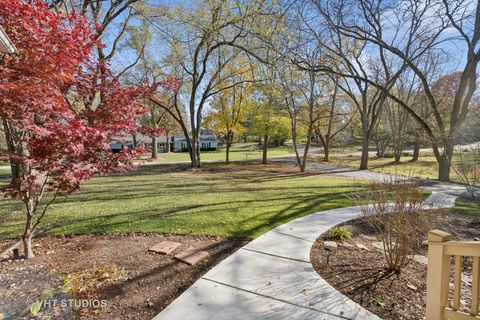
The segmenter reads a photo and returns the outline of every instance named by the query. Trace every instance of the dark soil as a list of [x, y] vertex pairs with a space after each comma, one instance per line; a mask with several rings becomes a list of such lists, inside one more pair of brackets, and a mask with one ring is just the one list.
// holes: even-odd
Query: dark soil
[[[332, 252], [327, 266], [323, 247], [324, 235], [317, 240], [311, 251], [311, 260], [314, 267], [325, 280], [348, 297], [382, 318], [389, 320], [415, 320], [424, 319], [426, 304], [426, 285], [427, 265], [419, 262], [413, 261], [398, 274], [387, 272], [384, 255], [372, 246], [373, 240], [366, 239], [359, 235], [376, 236], [375, 231], [363, 217], [349, 222], [355, 231], [352, 239], [339, 244], [338, 248]], [[480, 237], [480, 217], [466, 216], [453, 212], [439, 213], [434, 224], [435, 228], [451, 233], [454, 240], [471, 241]], [[427, 255], [427, 247], [423, 246], [415, 254]], [[364, 250], [357, 247], [357, 243], [366, 245], [369, 250]], [[469, 292], [468, 285], [464, 283], [465, 289]]]
[[[75, 318], [88, 319], [151, 319], [169, 304], [207, 271], [245, 244], [247, 240], [230, 239], [218, 237], [172, 236], [151, 234], [145, 235], [134, 234], [128, 235], [97, 236], [92, 235], [61, 237], [43, 237], [34, 241], [36, 258], [29, 260], [0, 260], [0, 319], [32, 318], [31, 313], [26, 306], [38, 300], [41, 295], [49, 292], [53, 294], [48, 300], [59, 300], [58, 305], [42, 308], [40, 314], [48, 315], [53, 319]], [[168, 256], [149, 252], [148, 248], [164, 240], [179, 242], [183, 245], [177, 249], [174, 254], [190, 247], [201, 248], [209, 252], [209, 256], [194, 266], [189, 266]], [[87, 300], [93, 305], [86, 307], [60, 307], [60, 302], [68, 299]], [[68, 276], [69, 282], [67, 293], [60, 291]], [[8, 242], [0, 242], [0, 248], [7, 247]], [[104, 300], [105, 306], [93, 301]], [[26, 313], [21, 315], [26, 308]]]

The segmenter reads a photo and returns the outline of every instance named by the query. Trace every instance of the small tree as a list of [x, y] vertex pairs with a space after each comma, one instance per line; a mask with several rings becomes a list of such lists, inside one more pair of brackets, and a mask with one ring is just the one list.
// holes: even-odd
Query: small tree
[[210, 127], [217, 133], [225, 137], [226, 145], [226, 156], [225, 161], [228, 165], [230, 161], [230, 150], [235, 138], [246, 131], [244, 124], [251, 112], [254, 106], [253, 96], [254, 94], [253, 84], [254, 80], [252, 74], [253, 68], [243, 56], [240, 56], [228, 66], [224, 67], [223, 86], [230, 88], [220, 92], [212, 99], [210, 114], [205, 118], [205, 124]]
[[332, 76], [328, 76], [323, 79], [325, 90], [328, 94], [324, 95], [321, 100], [320, 107], [318, 110], [317, 120], [314, 127], [315, 136], [322, 145], [324, 153], [323, 161], [328, 162], [330, 161], [330, 150], [335, 138], [345, 131], [355, 117], [356, 111], [349, 106], [349, 99], [339, 90], [339, 77], [334, 75]]
[[105, 65], [97, 62], [92, 54], [93, 46], [102, 45], [95, 41], [94, 31], [89, 27], [86, 18], [74, 13], [68, 16], [50, 9], [46, 3], [37, 1], [30, 4], [20, 0], [5, 0], [0, 2], [0, 24], [4, 26], [18, 50], [17, 54], [3, 57], [0, 73], [0, 113], [7, 142], [7, 149], [0, 150], [2, 154], [10, 160], [13, 169], [11, 182], [2, 188], [6, 195], [21, 200], [25, 206], [26, 220], [23, 236], [24, 252], [27, 258], [33, 258], [32, 239], [35, 230], [51, 205], [59, 195], [64, 195], [78, 190], [82, 181], [97, 173], [102, 174], [130, 169], [135, 151], [129, 149], [114, 155], [108, 147], [112, 137], [135, 131], [137, 120], [144, 110], [136, 100], [154, 88], [123, 88]]
[[262, 164], [267, 164], [267, 157], [269, 144], [273, 141], [276, 145], [282, 145], [290, 136], [290, 121], [288, 117], [278, 115], [274, 107], [267, 102], [264, 102], [257, 106], [255, 114], [252, 120], [253, 124], [252, 131], [262, 137], [263, 141], [263, 147]]

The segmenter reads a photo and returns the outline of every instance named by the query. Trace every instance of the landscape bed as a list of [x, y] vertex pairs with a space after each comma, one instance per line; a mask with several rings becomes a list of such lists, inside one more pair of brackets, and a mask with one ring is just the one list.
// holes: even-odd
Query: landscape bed
[[[61, 296], [56, 295], [45, 300], [66, 300], [74, 298], [78, 301], [86, 300], [103, 302], [106, 307], [62, 308], [58, 304], [56, 308], [42, 308], [37, 316], [47, 317], [56, 315], [63, 319], [79, 317], [83, 319], [151, 319], [163, 309], [207, 271], [248, 242], [242, 239], [231, 239], [222, 237], [158, 235], [150, 234], [131, 234], [129, 235], [97, 236], [91, 235], [41, 238], [36, 241], [37, 258], [29, 260], [0, 260], [0, 319], [31, 319], [32, 315], [28, 305], [37, 301], [50, 290], [58, 291], [68, 282], [68, 293]], [[167, 240], [183, 244], [174, 253], [180, 252], [189, 247], [199, 248], [208, 252], [208, 256], [193, 266], [177, 261], [170, 255], [164, 255], [148, 251], [154, 244]]]
[[[338, 243], [338, 248], [333, 251], [329, 258], [329, 265], [326, 264], [326, 258], [324, 248], [325, 234], [316, 241], [311, 252], [311, 260], [314, 267], [321, 276], [335, 288], [381, 318], [387, 320], [416, 320], [424, 318], [426, 305], [426, 285], [427, 265], [417, 261], [413, 261], [398, 274], [387, 272], [384, 254], [373, 245], [380, 241], [377, 234], [363, 217], [355, 220], [344, 223], [355, 230], [352, 239]], [[437, 217], [434, 224], [434, 228], [451, 233], [454, 240], [465, 241], [472, 241], [480, 237], [480, 211], [475, 204], [461, 200], [463, 210], [467, 202], [470, 209], [471, 215], [466, 215], [456, 208], [436, 213]], [[427, 256], [427, 246], [423, 246], [415, 253], [422, 256]], [[463, 282], [464, 289], [468, 292], [468, 282]], [[468, 279], [468, 268], [464, 273], [464, 279]], [[359, 248], [357, 244], [366, 246], [368, 250]], [[468, 299], [464, 299], [464, 303], [468, 304]], [[373, 241], [372, 236], [378, 239]], [[422, 260], [421, 256], [418, 260]]]

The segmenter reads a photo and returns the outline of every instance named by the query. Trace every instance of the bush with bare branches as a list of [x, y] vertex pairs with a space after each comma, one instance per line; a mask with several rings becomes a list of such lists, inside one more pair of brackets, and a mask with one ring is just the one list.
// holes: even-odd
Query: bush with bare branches
[[466, 188], [471, 197], [477, 204], [480, 208], [480, 193], [479, 189], [480, 185], [480, 143], [478, 143], [473, 145], [465, 147], [466, 148], [460, 147], [455, 150], [457, 156], [458, 162], [452, 164], [452, 169], [453, 167], [455, 173], [458, 178]]
[[384, 252], [388, 270], [397, 273], [411, 262], [416, 251], [420, 246], [432, 224], [433, 216], [427, 211], [423, 210], [423, 196], [421, 191], [417, 185], [406, 180], [393, 180], [382, 182], [376, 182], [367, 186], [367, 190], [361, 195], [375, 204], [362, 206], [363, 215], [369, 223], [377, 232], [383, 244]]

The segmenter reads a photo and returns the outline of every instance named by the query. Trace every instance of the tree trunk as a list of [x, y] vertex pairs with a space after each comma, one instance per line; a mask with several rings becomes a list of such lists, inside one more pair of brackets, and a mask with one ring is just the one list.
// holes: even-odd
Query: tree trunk
[[166, 153], [170, 153], [171, 149], [171, 146], [170, 137], [168, 133], [166, 135]]
[[368, 169], [369, 151], [369, 139], [367, 135], [365, 133], [362, 139], [362, 146], [361, 161], [359, 169], [362, 170], [366, 170]]
[[329, 154], [330, 152], [329, 147], [329, 143], [327, 142], [323, 144], [324, 154], [324, 160], [325, 162], [329, 162]]
[[439, 165], [438, 180], [445, 182], [448, 182], [449, 180], [451, 164], [449, 160], [445, 157], [441, 157], [438, 161]]
[[414, 146], [412, 159], [409, 161], [414, 162], [418, 161], [420, 153], [420, 141], [419, 136], [417, 136], [415, 142]]
[[299, 169], [301, 173], [305, 172], [306, 166], [306, 161], [305, 161], [301, 163], [299, 167]]
[[199, 168], [201, 167], [200, 152], [200, 143], [199, 130], [192, 130], [192, 155], [191, 153], [192, 159], [192, 167]]
[[137, 140], [136, 135], [132, 134], [133, 146], [134, 150], [137, 146]]
[[[11, 136], [10, 128], [8, 122], [5, 120], [3, 120], [4, 132], [5, 134], [8, 151], [12, 154], [16, 153], [17, 151], [14, 144], [13, 139]], [[9, 161], [11, 169], [12, 179], [18, 178], [19, 174], [19, 172], [18, 161], [14, 160], [10, 155], [9, 157]]]
[[442, 155], [440, 157], [436, 157], [439, 164], [438, 179], [439, 181], [446, 182], [450, 181], [451, 161], [452, 161], [453, 153], [453, 149], [454, 149], [453, 145], [448, 145], [444, 147], [444, 151]]
[[158, 137], [154, 136], [151, 138], [152, 150], [152, 159], [158, 159], [158, 153], [157, 138]]
[[267, 157], [268, 149], [269, 137], [266, 133], [266, 135], [264, 135], [263, 144], [263, 151], [262, 160], [262, 164], [267, 164]]
[[200, 150], [200, 144], [198, 141], [196, 151], [197, 167], [198, 168], [202, 167], [201, 166]]
[[388, 144], [389, 143], [386, 143], [382, 145], [377, 150], [377, 157], [380, 158], [385, 158], [385, 154], [387, 150]]
[[308, 157], [308, 153], [311, 141], [311, 137], [309, 136], [308, 135], [307, 140], [305, 147], [304, 152], [301, 163], [300, 164], [300, 172], [305, 172], [306, 167], [307, 165]]
[[[362, 141], [362, 145], [361, 160], [359, 168], [361, 170], [367, 170], [368, 168], [369, 152], [369, 145], [371, 137], [371, 132], [369, 131], [368, 116], [364, 114], [363, 113], [361, 119]], [[372, 123], [372, 128], [374, 128], [373, 124]], [[363, 99], [367, 99], [364, 96]]]
[[402, 150], [395, 150], [394, 153], [395, 160], [394, 161], [395, 163], [399, 163], [402, 155]]
[[226, 164], [229, 164], [230, 162], [229, 156], [230, 148], [232, 144], [233, 140], [233, 132], [229, 132], [227, 133], [226, 150], [226, 161], [225, 159]]
[[25, 256], [27, 259], [34, 258], [35, 256], [33, 252], [32, 245], [32, 235], [33, 233], [29, 231], [28, 233], [24, 234], [23, 240]]
[[376, 157], [379, 158], [383, 158], [384, 156], [381, 151], [381, 147], [379, 142], [377, 138], [374, 139], [374, 140], [376, 151]]
[[230, 145], [230, 144], [227, 140], [226, 149], [226, 154], [225, 163], [228, 164], [230, 163], [229, 157]]
[[323, 161], [328, 162], [329, 162], [329, 143], [328, 136], [322, 137], [324, 136], [319, 134], [317, 137], [322, 146], [324, 153]]
[[290, 113], [291, 121], [291, 126], [292, 140], [294, 148], [296, 160], [297, 160], [297, 164], [301, 171], [301, 166], [302, 162], [300, 158], [299, 151], [298, 152], [297, 137], [296, 126], [295, 115], [294, 115]]
[[[189, 135], [189, 133], [187, 128], [184, 124], [180, 123], [183, 134], [185, 138], [185, 141], [187, 145], [187, 148], [191, 162], [191, 167], [196, 167], [196, 159], [194, 150], [195, 150], [193, 143], [194, 143], [193, 138], [193, 134], [191, 138]], [[182, 151], [184, 150], [179, 150]]]
[[194, 168], [198, 166], [197, 161], [196, 153], [197, 143], [196, 139], [193, 135], [191, 141], [191, 142], [189, 150], [188, 150], [190, 155], [191, 161], [191, 167]]
[[24, 232], [22, 238], [24, 246], [24, 253], [26, 258], [29, 259], [34, 257], [33, 249], [32, 247], [33, 225], [32, 221], [33, 215], [30, 208], [27, 208], [27, 219]]

